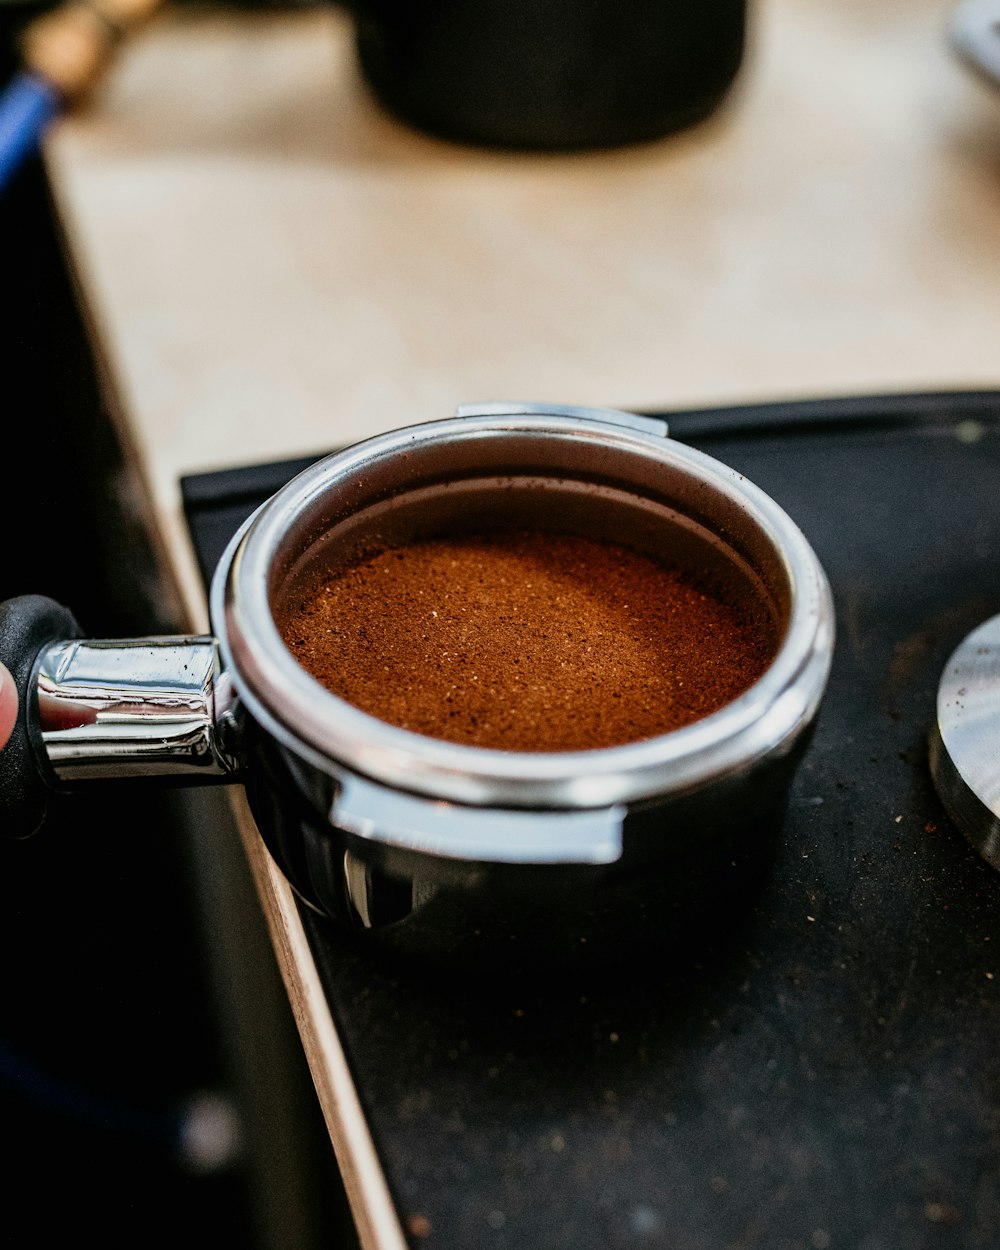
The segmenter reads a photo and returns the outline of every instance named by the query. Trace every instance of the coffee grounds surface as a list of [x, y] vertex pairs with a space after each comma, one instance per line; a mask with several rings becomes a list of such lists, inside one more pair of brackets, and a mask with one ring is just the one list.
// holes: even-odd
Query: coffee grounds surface
[[682, 573], [622, 546], [547, 532], [499, 532], [420, 541], [374, 554], [317, 577], [279, 610], [277, 623], [284, 640], [300, 663], [331, 692], [378, 718], [420, 734], [464, 744], [522, 752], [584, 750], [618, 745], [665, 733], [704, 717], [738, 696], [765, 670], [773, 651], [770, 630]]

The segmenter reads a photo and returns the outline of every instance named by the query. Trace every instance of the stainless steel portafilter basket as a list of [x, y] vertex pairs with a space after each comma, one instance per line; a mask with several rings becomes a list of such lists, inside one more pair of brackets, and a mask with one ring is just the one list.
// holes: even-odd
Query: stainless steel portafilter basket
[[[670, 438], [663, 422], [610, 410], [500, 403], [462, 407], [454, 417], [400, 427], [327, 457], [298, 475], [255, 512], [233, 538], [216, 571], [210, 593], [210, 637], [109, 640], [80, 639], [70, 612], [45, 600], [11, 600], [0, 612], [0, 655], [18, 675], [25, 712], [17, 734], [0, 758], [7, 823], [16, 832], [30, 832], [43, 818], [45, 793], [115, 776], [244, 784], [262, 836], [302, 901], [364, 940], [423, 952], [536, 957], [543, 952], [618, 951], [629, 941], [669, 936], [695, 906], [728, 896], [758, 876], [780, 831], [791, 780], [809, 738], [827, 683], [835, 635], [831, 595], [823, 569], [799, 528], [771, 498], [733, 469]], [[714, 570], [771, 616], [778, 641], [767, 671], [743, 694], [712, 715], [666, 734], [610, 748], [569, 752], [507, 752], [440, 741], [383, 722], [334, 696], [301, 667], [280, 636], [275, 613], [304, 569], [376, 545], [398, 545], [422, 536], [507, 525], [579, 534], [635, 547], [656, 558]]]

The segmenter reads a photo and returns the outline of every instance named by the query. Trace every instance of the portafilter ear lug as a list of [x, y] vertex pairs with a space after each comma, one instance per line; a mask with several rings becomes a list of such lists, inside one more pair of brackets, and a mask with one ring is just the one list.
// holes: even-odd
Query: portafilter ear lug
[[35, 833], [44, 821], [49, 795], [56, 787], [42, 739], [34, 677], [37, 661], [41, 651], [53, 642], [82, 637], [82, 632], [71, 611], [48, 597], [37, 595], [24, 595], [0, 603], [0, 659], [11, 672], [18, 690], [19, 706], [16, 725], [9, 741], [0, 753], [0, 836], [12, 838], [25, 838]]

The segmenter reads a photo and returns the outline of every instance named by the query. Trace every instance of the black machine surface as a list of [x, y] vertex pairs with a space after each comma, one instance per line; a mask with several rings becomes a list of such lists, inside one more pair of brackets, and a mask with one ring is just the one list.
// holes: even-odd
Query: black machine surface
[[[304, 906], [303, 921], [404, 1226], [414, 1246], [574, 1248], [862, 1247], [869, 1250], [932, 1246], [993, 1250], [1000, 1211], [1000, 931], [1000, 879], [947, 818], [931, 782], [926, 748], [942, 667], [958, 641], [1000, 608], [1000, 392], [857, 397], [666, 413], [672, 434], [743, 472], [789, 511], [815, 547], [833, 586], [839, 628], [833, 671], [817, 729], [794, 784], [778, 859], [745, 907], [725, 907], [666, 957], [628, 964], [590, 982], [524, 983], [429, 972], [352, 947], [345, 935]], [[183, 482], [186, 512], [206, 582], [237, 525], [309, 459], [190, 477]]]

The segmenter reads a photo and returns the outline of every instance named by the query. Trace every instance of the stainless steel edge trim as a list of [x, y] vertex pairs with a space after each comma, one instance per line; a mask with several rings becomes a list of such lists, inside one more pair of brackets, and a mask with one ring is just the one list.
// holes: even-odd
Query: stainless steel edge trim
[[668, 424], [664, 419], [646, 416], [620, 410], [581, 406], [568, 406], [552, 405], [539, 402], [497, 402], [463, 404], [456, 407], [455, 416], [461, 418], [484, 416], [502, 418], [530, 415], [568, 417], [586, 420], [600, 421], [633, 429], [660, 437], [666, 437], [670, 434]]

